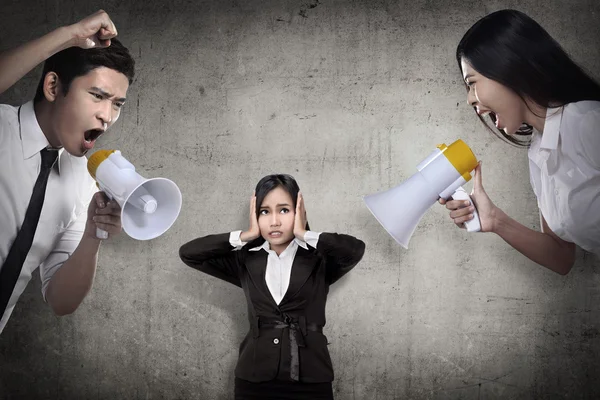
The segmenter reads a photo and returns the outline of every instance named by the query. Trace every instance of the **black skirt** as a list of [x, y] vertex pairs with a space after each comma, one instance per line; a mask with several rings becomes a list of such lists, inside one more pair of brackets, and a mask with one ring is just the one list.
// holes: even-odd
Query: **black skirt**
[[256, 383], [248, 381], [235, 377], [235, 400], [333, 400], [332, 382], [318, 383], [309, 383], [273, 380], [272, 381]]

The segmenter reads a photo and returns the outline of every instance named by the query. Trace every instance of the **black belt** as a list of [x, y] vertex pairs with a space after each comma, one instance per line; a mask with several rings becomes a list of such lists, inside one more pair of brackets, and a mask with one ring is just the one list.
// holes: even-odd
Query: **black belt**
[[273, 328], [278, 329], [289, 328], [290, 350], [291, 354], [290, 371], [290, 378], [295, 381], [299, 381], [299, 347], [306, 347], [304, 336], [307, 336], [307, 331], [322, 332], [324, 327], [313, 323], [307, 323], [304, 315], [296, 318], [284, 313], [283, 320], [279, 319], [269, 319], [262, 317], [256, 317], [253, 332], [255, 338], [259, 337], [259, 332], [261, 328]]

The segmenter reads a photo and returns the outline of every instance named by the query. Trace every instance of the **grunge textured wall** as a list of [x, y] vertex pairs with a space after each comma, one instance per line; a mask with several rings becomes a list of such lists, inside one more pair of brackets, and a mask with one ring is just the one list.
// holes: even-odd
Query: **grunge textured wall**
[[[34, 276], [0, 339], [0, 399], [231, 399], [238, 346], [248, 328], [242, 290], [193, 270], [178, 260], [178, 246], [196, 236], [247, 228], [248, 202], [257, 181], [266, 174], [278, 172], [294, 174], [304, 194], [309, 218], [313, 230], [343, 232], [362, 238], [368, 246], [363, 261], [333, 288], [328, 299], [326, 333], [336, 374], [334, 388], [337, 399], [467, 399], [600, 398], [600, 261], [582, 252], [569, 276], [562, 277], [537, 266], [492, 234], [469, 234], [453, 226], [444, 207], [436, 205], [423, 218], [406, 251], [395, 243], [365, 208], [361, 196], [394, 186], [408, 177], [437, 144], [463, 138], [483, 162], [484, 186], [497, 205], [529, 227], [539, 228], [538, 208], [529, 182], [526, 151], [509, 146], [487, 132], [466, 102], [466, 94], [453, 53], [460, 38], [477, 19], [500, 8], [519, 8], [540, 22], [588, 72], [600, 79], [600, 3], [596, 1], [474, 1], [298, 0], [143, 1], [1, 0], [0, 49], [13, 47], [103, 8], [109, 13], [137, 62], [137, 76], [120, 120], [101, 141], [99, 148], [117, 148], [147, 177], [165, 176], [177, 182], [184, 196], [183, 213], [166, 235], [149, 242], [136, 242], [124, 234], [102, 245], [93, 291], [73, 316], [57, 318], [41, 300], [39, 277]], [[19, 104], [32, 98], [41, 70], [37, 69], [0, 97], [3, 103]]]

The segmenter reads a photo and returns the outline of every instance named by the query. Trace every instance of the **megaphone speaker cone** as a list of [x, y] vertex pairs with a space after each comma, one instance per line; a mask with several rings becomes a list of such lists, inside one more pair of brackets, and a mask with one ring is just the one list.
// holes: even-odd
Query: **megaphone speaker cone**
[[[141, 240], [148, 240], [153, 239], [163, 234], [170, 228], [177, 218], [181, 210], [182, 200], [181, 192], [175, 183], [168, 179], [164, 178], [153, 178], [145, 181], [131, 192], [122, 210], [122, 225], [125, 232], [134, 239]], [[155, 200], [155, 204], [150, 203], [146, 208], [147, 212], [144, 212], [144, 208], [134, 205], [134, 201], [140, 201], [140, 197], [145, 195], [146, 192]]]
[[425, 213], [438, 199], [438, 195], [430, 186], [421, 175], [417, 173], [408, 179], [400, 185], [383, 192], [363, 197], [368, 208], [378, 221], [395, 240], [406, 249], [411, 237], [420, 220]]

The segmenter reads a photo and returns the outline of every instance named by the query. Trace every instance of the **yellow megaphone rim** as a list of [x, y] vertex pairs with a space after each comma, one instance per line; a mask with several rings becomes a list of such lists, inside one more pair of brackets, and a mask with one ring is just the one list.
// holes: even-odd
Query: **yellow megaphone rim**
[[98, 150], [93, 154], [89, 157], [88, 161], [87, 166], [88, 171], [93, 178], [96, 179], [96, 171], [99, 165], [111, 155], [116, 150]]
[[469, 146], [460, 139], [448, 146], [441, 144], [437, 146], [444, 155], [467, 182], [470, 180], [471, 176], [470, 172], [476, 168], [478, 161]]

